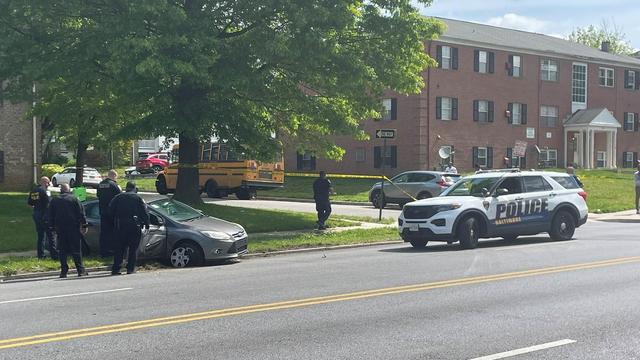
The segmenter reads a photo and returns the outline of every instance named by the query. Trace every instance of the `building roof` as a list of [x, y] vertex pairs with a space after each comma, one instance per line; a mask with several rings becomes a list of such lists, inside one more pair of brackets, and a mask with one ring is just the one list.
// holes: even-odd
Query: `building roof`
[[469, 22], [444, 18], [435, 18], [446, 24], [447, 28], [440, 38], [444, 40], [458, 40], [480, 44], [486, 44], [487, 47], [496, 46], [562, 55], [584, 60], [616, 63], [640, 67], [640, 59], [628, 56], [618, 55], [602, 51], [598, 49], [563, 39], [547, 35]]
[[589, 126], [612, 127], [620, 128], [621, 125], [610, 112], [607, 108], [593, 108], [591, 109], [585, 109], [576, 111], [564, 124], [564, 126], [574, 127], [577, 126]]

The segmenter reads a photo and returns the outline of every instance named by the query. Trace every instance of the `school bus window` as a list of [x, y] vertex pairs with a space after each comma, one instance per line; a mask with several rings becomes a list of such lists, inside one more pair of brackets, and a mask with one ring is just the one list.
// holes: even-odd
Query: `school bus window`
[[219, 161], [220, 157], [219, 151], [220, 149], [219, 145], [213, 145], [212, 147], [212, 151], [211, 160], [214, 161]]
[[208, 147], [206, 144], [203, 148], [202, 157], [202, 161], [207, 161], [211, 160], [211, 146], [209, 143]]

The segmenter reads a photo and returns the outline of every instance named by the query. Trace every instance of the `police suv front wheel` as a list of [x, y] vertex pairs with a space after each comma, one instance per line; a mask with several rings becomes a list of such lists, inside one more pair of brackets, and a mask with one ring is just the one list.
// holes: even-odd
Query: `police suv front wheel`
[[552, 240], [560, 241], [561, 240], [569, 240], [573, 237], [575, 230], [576, 222], [572, 214], [564, 210], [560, 210], [554, 217], [552, 222], [551, 229], [549, 233]]
[[457, 229], [457, 237], [460, 243], [460, 246], [464, 249], [472, 249], [477, 247], [480, 233], [479, 235], [480, 228], [478, 220], [474, 217], [470, 217], [463, 220], [460, 224]]

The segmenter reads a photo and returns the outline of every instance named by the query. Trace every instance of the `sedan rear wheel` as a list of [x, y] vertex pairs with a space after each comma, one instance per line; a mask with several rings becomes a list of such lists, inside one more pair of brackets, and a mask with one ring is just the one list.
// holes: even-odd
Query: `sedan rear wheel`
[[198, 266], [202, 264], [203, 260], [203, 256], [202, 251], [198, 245], [192, 242], [181, 242], [176, 245], [170, 255], [169, 260], [172, 266], [177, 268], [181, 268], [189, 266]]
[[386, 204], [386, 203], [382, 196], [381, 195], [381, 191], [379, 190], [377, 190], [373, 192], [371, 196], [371, 201], [372, 205], [376, 208], [380, 208], [382, 202], [382, 207], [384, 208]]

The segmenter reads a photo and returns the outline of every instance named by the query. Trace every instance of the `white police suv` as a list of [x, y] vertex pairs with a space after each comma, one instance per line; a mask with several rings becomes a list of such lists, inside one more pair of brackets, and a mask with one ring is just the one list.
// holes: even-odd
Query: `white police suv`
[[405, 242], [410, 242], [414, 248], [425, 247], [428, 241], [445, 241], [449, 243], [459, 241], [462, 248], [469, 249], [476, 247], [480, 238], [502, 237], [506, 239], [514, 239], [521, 235], [531, 235], [547, 232], [553, 240], [566, 240], [571, 239], [576, 228], [587, 222], [588, 210], [586, 203], [587, 192], [580, 188], [572, 176], [564, 173], [537, 171], [521, 171], [517, 169], [506, 169], [481, 172], [461, 179], [438, 197], [420, 200], [406, 204], [398, 220], [398, 230]]

